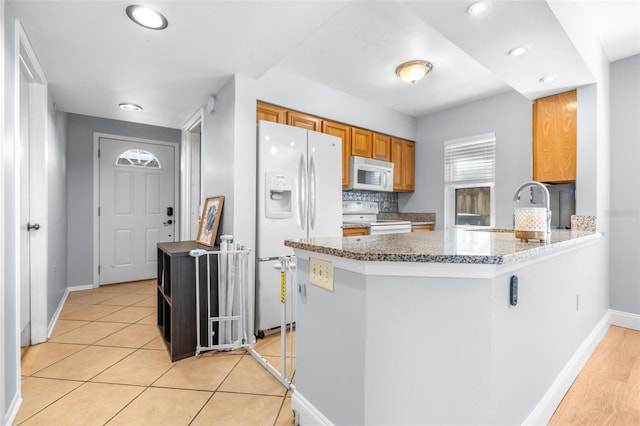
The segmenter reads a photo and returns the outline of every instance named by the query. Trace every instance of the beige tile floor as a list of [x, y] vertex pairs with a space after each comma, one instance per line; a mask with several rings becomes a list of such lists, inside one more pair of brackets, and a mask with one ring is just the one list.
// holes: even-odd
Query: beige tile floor
[[[293, 425], [289, 391], [243, 350], [228, 352], [211, 352], [172, 363], [156, 326], [156, 281], [150, 280], [108, 286], [70, 293], [49, 341], [29, 348], [22, 357], [22, 392], [23, 402], [14, 424], [22, 425]], [[273, 365], [278, 367], [280, 351], [279, 334], [258, 341], [254, 348]]]

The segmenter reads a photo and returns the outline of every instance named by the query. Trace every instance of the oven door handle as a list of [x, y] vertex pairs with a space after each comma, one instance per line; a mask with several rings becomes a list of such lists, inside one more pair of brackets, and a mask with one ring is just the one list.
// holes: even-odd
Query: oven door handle
[[370, 224], [370, 235], [393, 233], [411, 232], [411, 225], [409, 224], [386, 225], [382, 225]]

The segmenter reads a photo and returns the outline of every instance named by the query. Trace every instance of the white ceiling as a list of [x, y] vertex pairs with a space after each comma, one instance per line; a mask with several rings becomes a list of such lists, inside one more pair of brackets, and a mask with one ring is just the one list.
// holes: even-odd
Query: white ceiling
[[[258, 78], [271, 68], [279, 68], [383, 106], [417, 117], [514, 88], [531, 99], [593, 82], [593, 78], [544, 0], [494, 0], [487, 15], [473, 16], [464, 13], [471, 1], [335, 1], [283, 1], [151, 0], [142, 2], [164, 13], [170, 24], [165, 31], [147, 30], [132, 23], [125, 14], [126, 5], [137, 2], [117, 0], [9, 0], [10, 8], [21, 22], [48, 79], [53, 96], [60, 110], [87, 115], [178, 128], [235, 74]], [[640, 53], [640, 0], [616, 1], [582, 1], [610, 61]], [[417, 58], [430, 60], [435, 67], [427, 78], [412, 85], [401, 82], [393, 72], [398, 63]], [[529, 54], [518, 58], [507, 56], [508, 50], [518, 45], [529, 45]], [[134, 113], [119, 110], [119, 102], [133, 102], [143, 106], [145, 111]], [[559, 76], [555, 82], [543, 85], [537, 81], [547, 73]]]

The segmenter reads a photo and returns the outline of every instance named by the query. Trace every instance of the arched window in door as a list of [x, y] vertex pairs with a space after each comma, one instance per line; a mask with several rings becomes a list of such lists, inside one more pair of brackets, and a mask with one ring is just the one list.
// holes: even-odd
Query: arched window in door
[[125, 151], [118, 156], [115, 163], [116, 166], [129, 166], [146, 168], [161, 169], [161, 164], [159, 160], [155, 155], [148, 151], [139, 149], [132, 149]]

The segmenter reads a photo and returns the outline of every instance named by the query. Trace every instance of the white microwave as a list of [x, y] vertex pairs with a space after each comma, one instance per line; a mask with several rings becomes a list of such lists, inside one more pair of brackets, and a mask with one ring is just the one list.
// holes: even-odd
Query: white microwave
[[351, 156], [350, 161], [350, 184], [349, 189], [393, 192], [393, 172], [394, 164], [390, 162], [355, 156]]

